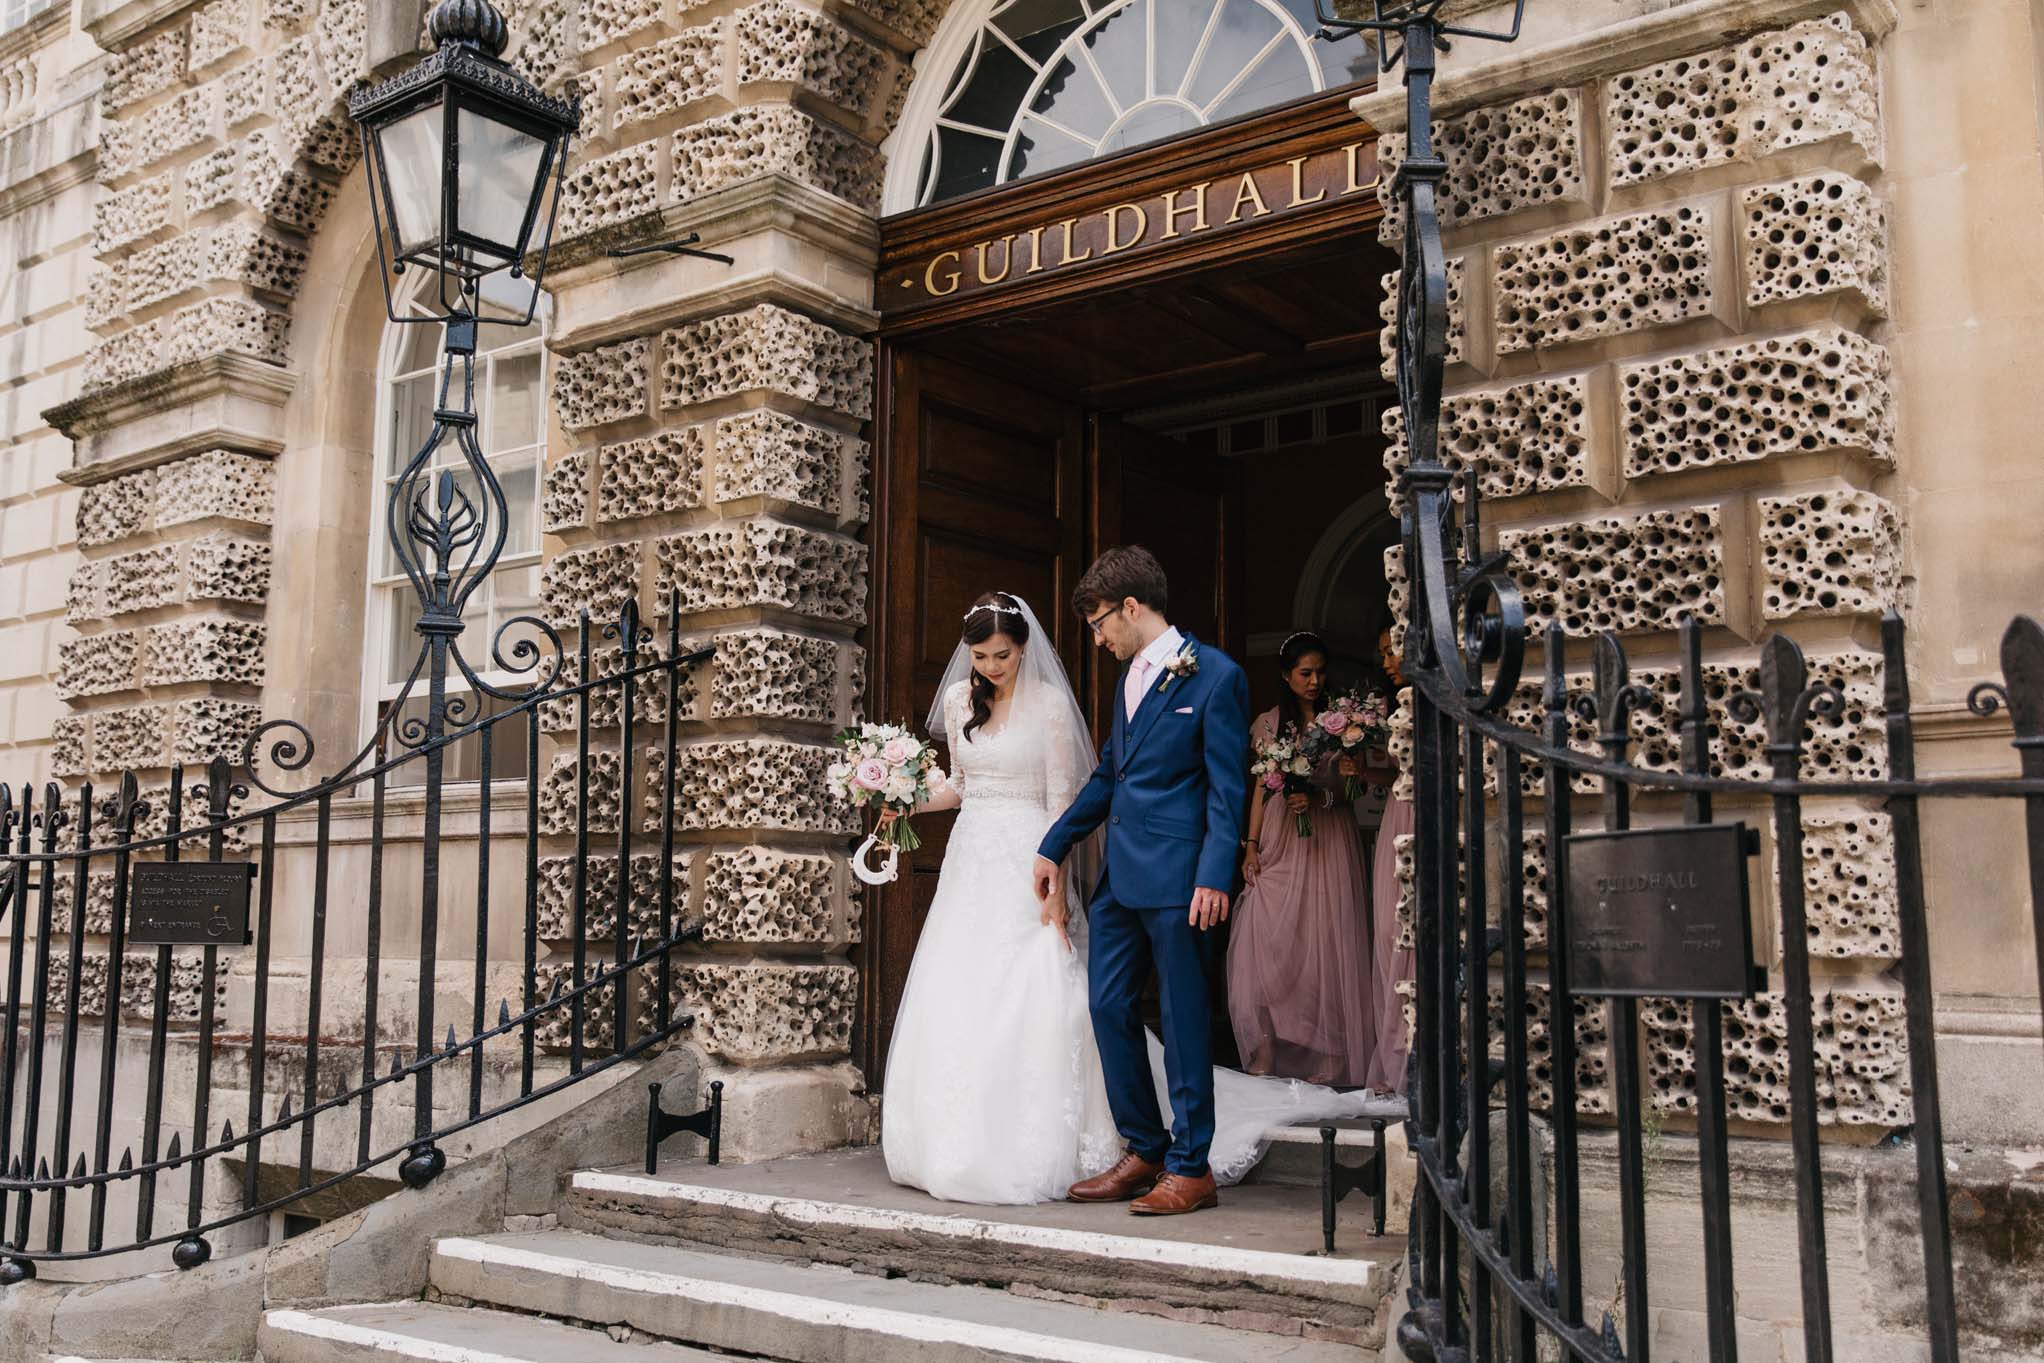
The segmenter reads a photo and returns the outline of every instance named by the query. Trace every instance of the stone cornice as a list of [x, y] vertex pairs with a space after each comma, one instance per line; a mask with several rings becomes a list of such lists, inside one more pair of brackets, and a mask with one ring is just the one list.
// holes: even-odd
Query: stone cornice
[[101, 47], [109, 51], [118, 51], [128, 42], [146, 30], [189, 9], [195, 8], [202, 0], [81, 0], [80, 27]]
[[0, 37], [0, 62], [11, 61], [44, 45], [52, 30], [68, 27], [69, 6], [58, 4], [46, 9], [20, 26]]
[[[1689, 0], [1670, 9], [1589, 30], [1542, 46], [1527, 48], [1472, 42], [1458, 44], [1459, 51], [1475, 55], [1471, 65], [1462, 69], [1444, 61], [1435, 89], [1433, 107], [1436, 118], [1537, 93], [1724, 45], [1752, 34], [1843, 11], [1862, 32], [1878, 39], [1898, 22], [1894, 0]], [[1351, 110], [1378, 132], [1401, 132], [1406, 124], [1406, 95], [1401, 85], [1388, 81], [1380, 89], [1355, 97]]]
[[9, 216], [76, 185], [93, 180], [97, 166], [97, 106], [88, 98], [57, 107], [0, 136], [0, 217]]
[[57, 475], [68, 484], [87, 485], [210, 449], [228, 449], [272, 457], [283, 449], [283, 410], [295, 387], [298, 376], [275, 365], [237, 354], [216, 354], [137, 378], [44, 410], [42, 419], [78, 444], [74, 467]]
[[553, 287], [567, 287], [660, 258], [652, 255], [614, 261], [606, 253], [612, 249], [672, 240], [696, 231], [703, 249], [716, 250], [719, 244], [770, 226], [838, 252], [877, 263], [879, 237], [876, 216], [776, 171], [580, 237], [554, 248], [546, 278]]

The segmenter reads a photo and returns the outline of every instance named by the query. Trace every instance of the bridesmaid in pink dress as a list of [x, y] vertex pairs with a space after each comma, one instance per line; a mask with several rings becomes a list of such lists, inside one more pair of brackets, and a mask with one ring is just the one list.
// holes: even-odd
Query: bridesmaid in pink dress
[[[1372, 1045], [1366, 1068], [1366, 1082], [1373, 1091], [1404, 1093], [1408, 1035], [1404, 1014], [1405, 999], [1398, 989], [1399, 982], [1413, 979], [1412, 951], [1397, 946], [1398, 928], [1396, 911], [1399, 895], [1396, 871], [1396, 840], [1413, 831], [1414, 813], [1410, 802], [1393, 795], [1387, 802], [1374, 847], [1371, 883], [1373, 980], [1370, 992]], [[1389, 629], [1379, 639], [1380, 658], [1394, 695], [1404, 687], [1400, 658], [1392, 649]]]
[[[1318, 793], [1281, 796], [1253, 787], [1244, 862], [1245, 890], [1232, 917], [1227, 966], [1230, 1018], [1244, 1070], [1340, 1087], [1364, 1086], [1373, 1047], [1367, 888], [1357, 827], [1342, 792], [1345, 777], [1358, 771], [1349, 758], [1326, 760], [1312, 778]], [[1325, 706], [1327, 651], [1319, 637], [1301, 631], [1287, 638], [1279, 653], [1288, 695], [1280, 706], [1258, 717], [1252, 728], [1252, 744], [1262, 746], [1285, 728], [1309, 725]], [[1294, 828], [1300, 812], [1311, 820], [1312, 836], [1301, 839]]]

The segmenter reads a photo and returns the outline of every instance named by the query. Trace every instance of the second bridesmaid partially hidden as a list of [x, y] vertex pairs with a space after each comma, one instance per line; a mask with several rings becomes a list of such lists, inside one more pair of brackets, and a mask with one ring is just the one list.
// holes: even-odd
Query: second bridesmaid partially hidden
[[[1247, 830], [1243, 891], [1233, 924], [1227, 964], [1228, 995], [1232, 1026], [1244, 1070], [1333, 1086], [1360, 1087], [1367, 1084], [1374, 1039], [1367, 883], [1354, 816], [1342, 792], [1347, 779], [1362, 774], [1352, 757], [1327, 757], [1283, 792], [1255, 784]], [[1286, 638], [1278, 654], [1286, 690], [1281, 705], [1259, 716], [1252, 727], [1251, 744], [1260, 751], [1282, 736], [1304, 734], [1327, 704], [1328, 649], [1316, 634], [1301, 631]]]

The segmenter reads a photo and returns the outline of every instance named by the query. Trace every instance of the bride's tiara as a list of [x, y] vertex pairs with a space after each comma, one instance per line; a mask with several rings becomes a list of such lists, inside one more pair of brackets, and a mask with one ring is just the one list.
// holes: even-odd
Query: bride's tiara
[[988, 602], [975, 605], [967, 611], [963, 619], [969, 620], [976, 614], [984, 612], [1020, 616], [1024, 613], [1017, 607]]

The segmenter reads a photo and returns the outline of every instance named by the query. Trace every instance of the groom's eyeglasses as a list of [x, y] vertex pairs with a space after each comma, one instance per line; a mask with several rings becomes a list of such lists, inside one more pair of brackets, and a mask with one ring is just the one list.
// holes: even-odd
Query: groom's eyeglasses
[[1123, 609], [1125, 605], [1119, 604], [1095, 617], [1087, 618], [1085, 622], [1094, 637], [1099, 637], [1105, 621]]

